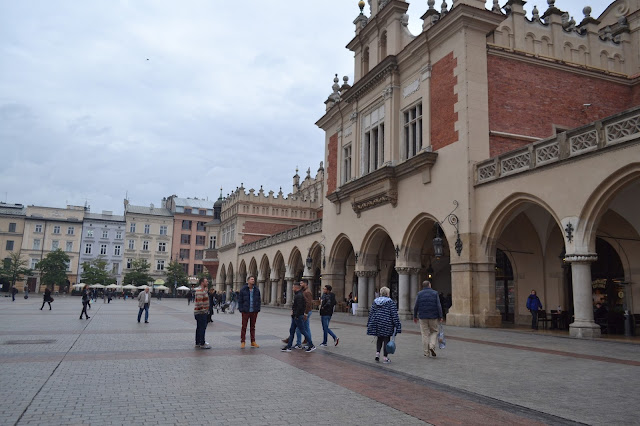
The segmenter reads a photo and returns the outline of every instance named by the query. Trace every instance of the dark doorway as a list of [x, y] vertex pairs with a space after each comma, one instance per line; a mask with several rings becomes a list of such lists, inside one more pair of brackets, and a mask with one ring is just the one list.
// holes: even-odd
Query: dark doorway
[[398, 303], [399, 298], [398, 298], [399, 276], [397, 272], [394, 266], [391, 270], [388, 284], [390, 291], [390, 297], [397, 305]]
[[596, 310], [596, 304], [600, 303], [604, 308], [599, 310], [594, 317], [601, 326], [603, 330], [610, 334], [624, 334], [624, 310], [626, 305], [627, 289], [624, 280], [624, 270], [619, 256], [615, 249], [608, 242], [601, 238], [596, 238], [596, 252], [598, 256], [597, 261], [592, 263], [591, 267], [592, 287], [592, 292], [594, 307]]
[[506, 254], [501, 249], [496, 249], [495, 281], [496, 291], [496, 306], [502, 316], [502, 321], [513, 323], [514, 321], [514, 305], [515, 301], [514, 284], [514, 279], [512, 266]]

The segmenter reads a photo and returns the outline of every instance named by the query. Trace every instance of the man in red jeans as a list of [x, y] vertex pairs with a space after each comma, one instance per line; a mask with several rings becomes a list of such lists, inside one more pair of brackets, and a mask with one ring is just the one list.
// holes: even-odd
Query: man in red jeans
[[245, 284], [239, 292], [238, 301], [238, 308], [242, 315], [241, 344], [241, 348], [245, 348], [245, 341], [247, 325], [248, 321], [250, 324], [251, 347], [258, 348], [259, 346], [255, 340], [255, 325], [261, 305], [261, 298], [259, 289], [255, 285], [255, 276], [250, 276]]

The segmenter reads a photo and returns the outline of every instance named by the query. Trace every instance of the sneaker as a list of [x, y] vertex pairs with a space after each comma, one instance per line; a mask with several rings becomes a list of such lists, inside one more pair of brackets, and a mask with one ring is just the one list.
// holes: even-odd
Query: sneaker
[[306, 350], [306, 352], [311, 352], [317, 349], [316, 348], [315, 346], [309, 346]]
[[146, 324], [150, 323], [148, 322], [150, 321], [145, 321]]
[[387, 364], [391, 363], [390, 359], [389, 358], [385, 358], [383, 361], [383, 363]]
[[244, 348], [245, 348], [245, 342], [241, 342], [241, 346], [239, 347]]
[[339, 338], [337, 338], [336, 337], [334, 346], [337, 346], [339, 342]]
[[281, 351], [284, 352], [291, 352], [292, 350], [292, 348], [287, 346], [285, 346], [281, 348]]
[[432, 357], [436, 357], [436, 353], [434, 349], [433, 348], [429, 348], [429, 351]]
[[298, 344], [297, 344], [292, 348], [299, 349], [303, 349], [302, 345]]
[[211, 349], [211, 346], [208, 344], [206, 343], [202, 345], [199, 347], [202, 349]]
[[327, 347], [327, 344], [326, 343], [322, 343], [318, 346], [323, 347]]
[[251, 343], [251, 347], [255, 348], [259, 348], [260, 346], [254, 341], [252, 342]]

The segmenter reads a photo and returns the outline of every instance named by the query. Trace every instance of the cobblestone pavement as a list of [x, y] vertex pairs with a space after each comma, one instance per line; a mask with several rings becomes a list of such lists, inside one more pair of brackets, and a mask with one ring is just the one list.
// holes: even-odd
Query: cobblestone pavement
[[[184, 299], [152, 301], [149, 324], [137, 323], [137, 302], [116, 299], [109, 304], [94, 302], [87, 321], [78, 319], [81, 308], [80, 298], [59, 296], [53, 304], [53, 310], [39, 310], [42, 298], [16, 299], [0, 297], [0, 424], [128, 424], [344, 424], [348, 425], [429, 424], [445, 425], [476, 424], [640, 424], [635, 404], [640, 383], [640, 346], [637, 339], [625, 341], [571, 339], [561, 336], [514, 330], [447, 327], [447, 346], [434, 358], [423, 357], [418, 327], [409, 321], [402, 322], [404, 331], [397, 339], [398, 349], [390, 364], [375, 363], [375, 343], [365, 332], [366, 319], [335, 313], [330, 326], [340, 338], [340, 345], [321, 348], [310, 354], [297, 350], [283, 354], [280, 339], [288, 335], [289, 317], [285, 309], [264, 308], [257, 319], [257, 339], [261, 347], [240, 349], [240, 314], [216, 314], [206, 334], [212, 350], [194, 349], [195, 323], [191, 308]], [[314, 344], [322, 343], [321, 321], [316, 313], [310, 321]]]

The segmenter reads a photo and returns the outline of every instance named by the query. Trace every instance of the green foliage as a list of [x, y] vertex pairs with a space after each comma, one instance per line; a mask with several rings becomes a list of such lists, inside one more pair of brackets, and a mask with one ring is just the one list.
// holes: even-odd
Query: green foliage
[[90, 285], [97, 284], [108, 285], [116, 283], [116, 279], [112, 277], [111, 271], [108, 270], [108, 262], [101, 257], [98, 257], [82, 264], [83, 271], [81, 277], [82, 282]]
[[149, 273], [150, 265], [146, 259], [134, 259], [131, 266], [131, 270], [125, 274], [123, 281], [125, 285], [128, 284], [132, 284], [137, 286], [144, 285], [149, 285], [153, 280]]
[[188, 277], [184, 270], [182, 266], [179, 262], [174, 260], [175, 261], [171, 261], [165, 270], [166, 272], [166, 285], [171, 288], [176, 288], [184, 285], [188, 287]]
[[0, 277], [7, 279], [13, 287], [17, 281], [22, 281], [24, 277], [33, 274], [32, 270], [26, 267], [28, 261], [21, 258], [20, 252], [13, 252], [9, 252], [9, 257], [0, 266]]
[[58, 249], [47, 254], [41, 261], [36, 264], [36, 268], [41, 271], [41, 284], [53, 288], [54, 284], [63, 285], [67, 278], [67, 265], [70, 260], [69, 256], [62, 249]]

